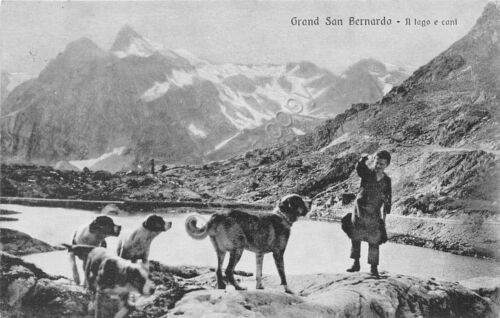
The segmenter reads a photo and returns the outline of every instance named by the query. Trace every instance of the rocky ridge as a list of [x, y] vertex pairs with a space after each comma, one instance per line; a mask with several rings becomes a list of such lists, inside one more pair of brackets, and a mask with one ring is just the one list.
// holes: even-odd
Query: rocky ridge
[[7, 228], [0, 228], [0, 250], [13, 255], [20, 256], [36, 253], [40, 253], [49, 252], [55, 250], [55, 248], [49, 244], [32, 237], [25, 233], [15, 230]]

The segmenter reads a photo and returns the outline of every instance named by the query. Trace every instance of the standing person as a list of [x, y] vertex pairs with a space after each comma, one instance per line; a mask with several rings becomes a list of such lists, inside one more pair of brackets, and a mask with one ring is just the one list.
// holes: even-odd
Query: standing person
[[153, 158], [150, 160], [151, 170], [151, 174], [155, 174], [155, 162]]
[[356, 272], [360, 270], [360, 265], [359, 261], [361, 246], [361, 241], [367, 242], [369, 246], [368, 255], [368, 262], [371, 266], [371, 274], [379, 278], [378, 268], [379, 260], [379, 245], [387, 241], [387, 236], [385, 226], [385, 222], [386, 214], [389, 214], [391, 209], [392, 191], [391, 180], [384, 171], [390, 163], [391, 159], [389, 152], [385, 151], [381, 151], [376, 154], [376, 159], [374, 168], [367, 167], [366, 162], [368, 159], [368, 155], [363, 155], [357, 164], [356, 170], [361, 179], [360, 189], [356, 199], [355, 209], [352, 215], [352, 228], [349, 234], [352, 244], [350, 257], [355, 260], [351, 268], [347, 269], [348, 272]]

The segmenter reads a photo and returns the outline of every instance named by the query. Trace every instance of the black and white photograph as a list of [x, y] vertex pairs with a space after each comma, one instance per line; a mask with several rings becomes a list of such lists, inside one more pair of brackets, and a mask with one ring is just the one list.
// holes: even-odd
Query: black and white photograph
[[500, 0], [312, 0], [34, 1], [0, 1], [0, 166], [0, 318], [273, 318], [498, 318], [500, 309]]

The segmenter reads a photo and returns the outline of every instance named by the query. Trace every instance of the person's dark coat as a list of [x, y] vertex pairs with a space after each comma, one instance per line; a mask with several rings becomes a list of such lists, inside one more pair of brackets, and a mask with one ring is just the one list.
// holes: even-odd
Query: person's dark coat
[[380, 213], [382, 205], [386, 214], [389, 214], [391, 210], [392, 190], [391, 180], [386, 174], [382, 179], [377, 180], [375, 171], [366, 166], [366, 156], [357, 163], [356, 170], [361, 179], [361, 184], [359, 192], [356, 199], [354, 213], [347, 214], [342, 220], [342, 228], [352, 240], [359, 241], [364, 241], [373, 244], [380, 244], [387, 241], [387, 236], [384, 223]]

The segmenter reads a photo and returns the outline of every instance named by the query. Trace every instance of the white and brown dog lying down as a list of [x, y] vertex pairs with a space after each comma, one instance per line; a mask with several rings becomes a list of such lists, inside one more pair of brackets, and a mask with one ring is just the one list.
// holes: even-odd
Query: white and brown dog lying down
[[119, 237], [117, 249], [117, 254], [121, 257], [135, 262], [140, 259], [145, 265], [149, 266], [149, 254], [152, 240], [161, 233], [169, 230], [172, 226], [172, 222], [167, 222], [159, 215], [154, 214], [146, 217], [142, 224], [131, 233], [128, 235], [123, 235]]
[[119, 318], [125, 317], [128, 313], [128, 297], [130, 292], [138, 292], [144, 295], [150, 295], [154, 292], [155, 286], [151, 279], [148, 269], [142, 264], [136, 264], [115, 255], [105, 248], [86, 245], [73, 245], [63, 244], [69, 251], [80, 258], [84, 259], [84, 268], [87, 286], [93, 297], [92, 303], [96, 318], [101, 318], [100, 307], [100, 293], [106, 293], [110, 295], [116, 295], [120, 297], [120, 308], [114, 317]]
[[194, 215], [186, 218], [186, 231], [193, 239], [202, 239], [209, 235], [216, 252], [218, 261], [216, 274], [218, 288], [223, 290], [226, 286], [222, 276], [222, 265], [227, 251], [231, 254], [225, 273], [227, 281], [238, 290], [244, 289], [235, 281], [233, 272], [245, 249], [256, 253], [256, 289], [263, 289], [262, 282], [262, 269], [264, 253], [273, 253], [274, 260], [285, 292], [292, 293], [287, 284], [285, 273], [283, 256], [287, 245], [293, 223], [301, 216], [305, 216], [310, 210], [310, 200], [305, 200], [297, 194], [291, 194], [282, 198], [272, 213], [252, 213], [235, 210], [224, 213], [214, 213], [207, 223], [201, 227], [197, 227], [197, 220], [200, 216]]
[[[89, 224], [83, 225], [77, 229], [73, 235], [72, 240], [72, 245], [80, 244], [94, 246], [106, 247], [106, 243], [105, 238], [111, 236], [118, 236], [121, 230], [121, 226], [115, 224], [112, 218], [108, 216], [98, 216]], [[70, 261], [72, 266], [73, 278], [76, 284], [80, 285], [80, 279], [76, 263], [75, 254], [70, 251]], [[81, 261], [85, 261], [84, 259], [80, 257]]]

